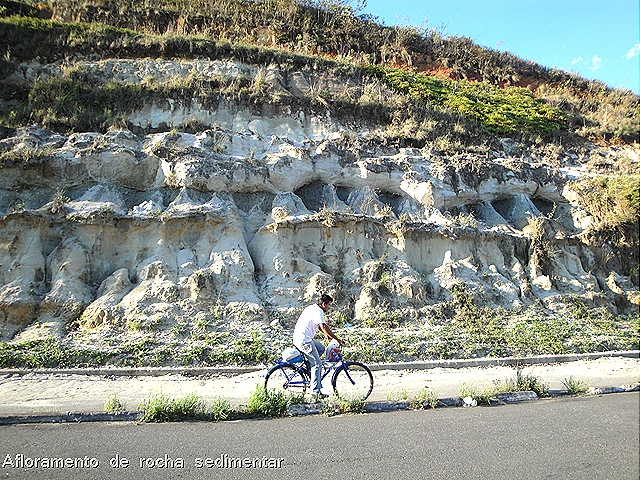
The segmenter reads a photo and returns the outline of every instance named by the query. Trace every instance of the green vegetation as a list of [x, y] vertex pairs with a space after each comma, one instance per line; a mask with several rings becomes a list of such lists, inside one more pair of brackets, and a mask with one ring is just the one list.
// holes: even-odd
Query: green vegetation
[[573, 395], [584, 393], [588, 390], [588, 386], [583, 380], [577, 379], [572, 376], [564, 379], [562, 383], [566, 390], [568, 394]]
[[392, 331], [382, 328], [359, 330], [346, 329], [341, 335], [345, 340], [345, 355], [367, 362], [407, 361], [426, 358], [437, 359], [519, 356], [554, 354], [586, 353], [600, 351], [636, 349], [640, 347], [639, 317], [614, 316], [602, 308], [588, 308], [578, 299], [569, 299], [570, 314], [562, 315], [552, 315], [534, 306], [523, 311], [517, 310], [495, 309], [481, 306], [467, 293], [462, 288], [448, 305], [435, 309], [430, 320], [433, 324], [425, 327]]
[[564, 124], [564, 116], [558, 108], [550, 106], [536, 98], [529, 89], [514, 87], [503, 88], [485, 83], [464, 81], [455, 81], [399, 69], [385, 68], [377, 68], [372, 70], [390, 87], [426, 104], [432, 104], [448, 108], [467, 118], [473, 119], [484, 125], [488, 131], [503, 134], [522, 132], [545, 135], [553, 133], [562, 128]]
[[262, 386], [259, 385], [251, 394], [245, 411], [250, 414], [272, 417], [280, 417], [285, 416], [290, 405], [303, 402], [303, 395], [267, 390]]
[[[370, 363], [381, 362], [414, 361], [421, 359], [446, 359], [582, 353], [640, 348], [640, 316], [615, 316], [603, 309], [590, 307], [578, 297], [569, 297], [566, 302], [567, 313], [551, 315], [535, 305], [525, 310], [492, 309], [482, 306], [460, 285], [449, 303], [436, 306], [423, 325], [405, 323], [402, 328], [392, 329], [385, 325], [337, 330], [344, 342], [344, 357]], [[123, 343], [116, 341], [89, 348], [83, 348], [51, 339], [13, 343], [0, 343], [0, 368], [92, 367], [106, 365], [135, 367], [169, 365], [199, 366], [268, 364], [280, 356], [280, 350], [290, 344], [290, 333], [282, 332], [268, 337], [258, 330], [246, 332], [209, 332], [197, 341], [189, 338], [176, 339], [172, 334], [168, 340], [158, 340], [158, 332], [143, 332], [141, 339]]]
[[496, 381], [489, 387], [481, 389], [473, 385], [464, 383], [460, 388], [459, 394], [460, 398], [472, 397], [479, 404], [489, 404], [491, 400], [501, 393], [525, 391], [533, 391], [539, 396], [548, 396], [549, 392], [549, 387], [538, 378], [534, 376], [527, 375], [523, 375], [519, 368], [516, 373], [516, 378]]
[[215, 421], [222, 421], [227, 420], [233, 418], [235, 413], [230, 405], [229, 401], [225, 399], [220, 397], [216, 397], [212, 402], [208, 414], [210, 420]]
[[110, 346], [86, 348], [78, 348], [52, 339], [34, 340], [17, 343], [0, 342], [0, 368], [21, 368], [92, 367], [108, 365], [136, 367], [141, 366], [158, 366], [170, 364], [187, 365], [252, 365], [270, 362], [281, 353], [275, 350], [267, 350], [265, 336], [255, 331], [244, 334], [239, 334], [233, 340], [229, 332], [222, 334], [211, 334], [202, 341], [177, 343], [161, 343], [156, 337], [156, 332], [145, 332], [145, 336], [137, 340]]
[[373, 328], [392, 329], [400, 327], [405, 321], [403, 314], [399, 311], [392, 311], [380, 311], [375, 315], [365, 318], [362, 323], [365, 327]]
[[603, 176], [589, 178], [579, 183], [574, 183], [573, 187], [580, 193], [580, 199], [583, 204], [595, 218], [597, 228], [612, 227], [637, 222], [640, 217], [640, 175], [619, 175], [617, 176]]
[[224, 421], [232, 418], [238, 414], [230, 405], [227, 399], [219, 397], [214, 398], [211, 405], [207, 406], [204, 400], [195, 394], [190, 394], [179, 398], [175, 398], [162, 394], [154, 394], [139, 404], [139, 409], [141, 414], [140, 421], [145, 422], [165, 422], [191, 420], [200, 421]]
[[177, 398], [162, 394], [154, 394], [139, 404], [140, 415], [140, 422], [166, 422], [190, 420], [195, 421], [220, 421], [249, 416], [259, 416], [278, 417], [286, 415], [288, 406], [295, 403], [302, 403], [303, 398], [299, 396], [265, 391], [263, 387], [257, 387], [250, 397], [246, 408], [234, 409], [226, 398], [215, 397], [209, 406], [203, 399], [195, 394], [190, 394], [183, 397]]
[[533, 391], [540, 397], [544, 397], [549, 395], [549, 387], [541, 381], [538, 377], [531, 375], [524, 375], [519, 367], [516, 371], [516, 375], [515, 379], [508, 379], [495, 383], [495, 390], [499, 392]]
[[407, 387], [402, 387], [402, 388], [395, 390], [391, 390], [387, 392], [386, 397], [387, 401], [406, 400], [408, 399], [408, 391]]
[[593, 229], [610, 240], [622, 245], [631, 244], [632, 240], [629, 236], [634, 229], [637, 233], [637, 226], [640, 219], [640, 175], [618, 175], [614, 176], [601, 176], [588, 178], [580, 182], [575, 182], [570, 186], [579, 194], [578, 199], [582, 205], [593, 216], [594, 222]]
[[428, 407], [433, 409], [437, 407], [439, 400], [437, 392], [426, 388], [422, 388], [414, 397], [410, 399], [410, 404], [413, 409], [419, 410], [424, 409]]
[[625, 275], [629, 275], [636, 285], [639, 281], [640, 255], [638, 248], [640, 240], [638, 226], [640, 222], [640, 177], [637, 165], [632, 165], [626, 169], [631, 173], [621, 173], [607, 176], [603, 175], [590, 177], [578, 182], [573, 182], [569, 185], [572, 190], [576, 192], [578, 201], [592, 217], [593, 221], [587, 230], [586, 237], [590, 244], [601, 250], [601, 262], [606, 270], [614, 270]]
[[233, 350], [231, 356], [238, 363], [265, 363], [270, 360], [271, 356], [266, 349], [266, 341], [262, 335], [255, 331], [253, 331], [250, 338], [246, 338], [246, 337], [235, 340]]
[[68, 367], [76, 366], [87, 367], [100, 365], [111, 357], [111, 354], [92, 349], [66, 348], [58, 342], [51, 339], [33, 340], [15, 344], [0, 342], [0, 368], [10, 368], [14, 367], [35, 368]]
[[117, 395], [118, 394], [114, 394], [108, 398], [105, 402], [104, 406], [104, 410], [108, 413], [121, 413], [126, 411], [126, 404], [119, 399]]
[[142, 85], [108, 82], [103, 85], [79, 71], [73, 78], [50, 79], [17, 86], [0, 86], [0, 93], [13, 107], [3, 115], [2, 124], [16, 127], [35, 120], [54, 129], [103, 129], [126, 122], [127, 114], [141, 102], [174, 100], [189, 102], [196, 97], [211, 105], [223, 100], [240, 101], [248, 106], [263, 105], [332, 112], [336, 118], [353, 116], [390, 127], [390, 140], [421, 144], [432, 142], [438, 149], [459, 149], [493, 133], [553, 137], [570, 131], [595, 140], [634, 141], [638, 133], [638, 97], [630, 92], [608, 89], [603, 84], [540, 66], [507, 54], [480, 47], [464, 37], [446, 38], [436, 31], [383, 26], [370, 17], [357, 15], [360, 6], [336, 0], [306, 1], [285, 0], [204, 2], [165, 0], [150, 7], [149, 2], [134, 3], [122, 1], [93, 3], [91, 8], [74, 0], [56, 2], [57, 10], [84, 21], [75, 24], [35, 18], [38, 9], [51, 10], [46, 1], [25, 9], [7, 9], [0, 21], [0, 49], [8, 51], [7, 69], [16, 62], [38, 58], [47, 63], [74, 56], [100, 55], [115, 58], [184, 58], [235, 59], [254, 65], [278, 65], [285, 74], [297, 69], [315, 77], [315, 72], [328, 72], [350, 87], [339, 93], [317, 88], [296, 99], [271, 90], [263, 76], [252, 81], [221, 79], [211, 82], [195, 78], [159, 85], [152, 81]]
[[360, 414], [366, 412], [366, 404], [364, 400], [360, 399], [345, 399], [337, 397], [332, 397], [325, 402], [323, 406], [323, 413], [328, 416], [331, 416], [345, 414]]
[[29, 166], [42, 164], [52, 155], [52, 148], [27, 148], [0, 152], [0, 167], [12, 167], [19, 166], [23, 168], [28, 168]]
[[203, 400], [193, 393], [183, 397], [175, 399], [163, 394], [157, 394], [152, 396], [140, 403], [139, 408], [141, 414], [140, 421], [145, 422], [162, 422], [192, 420], [204, 420], [208, 419], [207, 409]]

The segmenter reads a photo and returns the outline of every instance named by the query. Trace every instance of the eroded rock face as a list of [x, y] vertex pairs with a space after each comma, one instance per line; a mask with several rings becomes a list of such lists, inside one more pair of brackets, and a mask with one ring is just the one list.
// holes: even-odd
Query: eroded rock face
[[[246, 111], [224, 107], [210, 111], [194, 102], [188, 109], [151, 106], [128, 119], [134, 124], [150, 126], [196, 118], [213, 127], [195, 134], [176, 131], [138, 135], [126, 130], [62, 135], [33, 127], [20, 129], [0, 142], [3, 160], [0, 186], [0, 337], [10, 339], [36, 325], [55, 325], [50, 330], [64, 336], [64, 328], [74, 322], [85, 328], [136, 323], [166, 326], [192, 321], [197, 312], [224, 311], [226, 322], [268, 322], [272, 312], [292, 313], [324, 290], [332, 294], [355, 321], [398, 309], [417, 321], [428, 314], [428, 307], [448, 300], [454, 287], [461, 284], [483, 304], [516, 308], [541, 300], [548, 308], [561, 308], [562, 298], [570, 294], [620, 313], [637, 308], [638, 291], [626, 276], [599, 269], [594, 254], [579, 236], [590, 222], [565, 189], [567, 173], [545, 165], [531, 165], [502, 151], [489, 158], [447, 158], [428, 150], [378, 147], [363, 129], [350, 129], [328, 118], [258, 116]], [[89, 64], [107, 75], [143, 79], [150, 64]], [[533, 219], [541, 220], [555, 254], [545, 262], [536, 261]], [[257, 76], [255, 68], [220, 62], [191, 66], [212, 75], [222, 69], [230, 75]], [[350, 150], [346, 146], [355, 134], [366, 147]], [[300, 78], [280, 88], [306, 88]], [[179, 66], [162, 63], [163, 73]]]

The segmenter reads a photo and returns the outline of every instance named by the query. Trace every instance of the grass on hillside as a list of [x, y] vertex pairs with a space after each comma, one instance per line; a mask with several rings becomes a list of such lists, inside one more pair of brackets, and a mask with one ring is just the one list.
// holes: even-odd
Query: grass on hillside
[[[191, 55], [227, 55], [255, 64], [277, 64], [286, 59], [294, 68], [331, 69], [335, 63], [329, 57], [343, 59], [342, 65], [402, 66], [415, 71], [447, 73], [454, 80], [481, 80], [480, 86], [526, 86], [534, 90], [538, 99], [562, 110], [564, 119], [551, 118], [551, 126], [537, 124], [535, 116], [517, 110], [512, 123], [510, 109], [498, 112], [496, 119], [488, 118], [490, 127], [503, 131], [524, 119], [526, 127], [535, 131], [555, 129], [554, 122], [567, 122], [569, 129], [593, 140], [638, 141], [638, 96], [628, 91], [607, 88], [604, 84], [555, 69], [550, 69], [506, 52], [500, 52], [477, 45], [467, 37], [446, 37], [436, 30], [412, 27], [384, 26], [374, 17], [359, 14], [363, 2], [344, 2], [340, 0], [266, 0], [258, 2], [239, 0], [216, 1], [169, 0], [133, 2], [122, 0], [93, 2], [89, 5], [75, 0], [56, 0], [56, 11], [84, 21], [69, 27], [65, 24], [46, 23], [31, 17], [46, 16], [52, 9], [52, 2], [13, 2], [0, 15], [22, 14], [31, 18], [10, 18], [7, 22], [18, 22], [30, 29], [28, 33], [0, 25], [0, 38], [6, 38], [13, 58], [45, 58], [58, 54], [61, 59], [71, 53], [88, 54], [161, 57]], [[478, 105], [465, 113], [475, 92], [467, 92], [451, 103], [450, 108], [475, 118]], [[467, 88], [464, 83], [453, 82], [454, 90]], [[47, 30], [59, 37], [52, 45]], [[537, 112], [543, 118], [553, 110]], [[279, 48], [265, 50], [260, 45]], [[494, 93], [490, 93], [488, 99], [493, 102]], [[214, 43], [210, 39], [224, 39]]]
[[[607, 106], [610, 99], [613, 104], [604, 118], [594, 116], [601, 106], [572, 101], [574, 93], [553, 88], [542, 89], [539, 99], [528, 89], [513, 87], [503, 88], [484, 82], [456, 81], [398, 69], [368, 66], [345, 59], [338, 61], [316, 55], [305, 55], [282, 49], [218, 41], [202, 37], [171, 35], [150, 35], [105, 25], [81, 23], [63, 23], [26, 17], [0, 18], [0, 47], [6, 43], [11, 59], [26, 60], [38, 57], [45, 61], [59, 60], [71, 54], [81, 55], [102, 54], [117, 58], [162, 57], [226, 59], [233, 58], [255, 65], [275, 64], [290, 69], [333, 72], [337, 77], [358, 79], [362, 93], [356, 102], [352, 93], [311, 95], [295, 101], [256, 90], [254, 86], [224, 79], [214, 82], [195, 82], [183, 85], [150, 85], [142, 88], [115, 82], [105, 84], [80, 76], [44, 81], [32, 86], [6, 86], [0, 89], [0, 94], [11, 99], [11, 104], [22, 98], [22, 104], [5, 113], [2, 122], [8, 126], [18, 126], [34, 120], [53, 128], [84, 130], [88, 129], [105, 130], [110, 125], [126, 123], [126, 116], [143, 101], [173, 99], [188, 102], [195, 98], [203, 98], [210, 104], [225, 98], [250, 105], [269, 104], [322, 111], [328, 108], [337, 117], [349, 115], [368, 121], [405, 126], [398, 137], [402, 141], [428, 141], [429, 123], [440, 122], [436, 138], [443, 138], [446, 118], [433, 107], [451, 113], [454, 118], [449, 121], [465, 132], [452, 131], [453, 137], [478, 136], [466, 123], [475, 122], [486, 129], [484, 134], [522, 134], [548, 136], [558, 132], [582, 131], [600, 138], [633, 138], [637, 131], [637, 99], [594, 92]], [[393, 92], [406, 98], [399, 102], [384, 94], [375, 97], [366, 92], [368, 77], [380, 79]], [[615, 132], [606, 120], [614, 115], [617, 119]], [[415, 109], [415, 99], [427, 108]]]
[[636, 174], [628, 175], [620, 174], [616, 175], [589, 177], [579, 182], [570, 182], [569, 187], [576, 192], [579, 203], [592, 216], [592, 222], [585, 235], [590, 244], [600, 247], [604, 250], [602, 263], [605, 268], [630, 276], [632, 281], [637, 285], [639, 280], [640, 252], [638, 252], [640, 215], [640, 175]]
[[[481, 307], [472, 302], [460, 300], [436, 313], [424, 327], [408, 322], [398, 325], [339, 329], [340, 335], [345, 341], [344, 357], [365, 362], [390, 362], [432, 359], [450, 359], [582, 353], [640, 349], [640, 318], [615, 317], [602, 310], [588, 308], [576, 299], [567, 314], [551, 316], [533, 307], [524, 311], [514, 311]], [[152, 366], [173, 365], [200, 366], [268, 364], [278, 358], [281, 350], [290, 344], [289, 332], [254, 332], [240, 335], [236, 338], [205, 333], [197, 339], [186, 339], [182, 342], [161, 343], [154, 332], [148, 332], [143, 340], [113, 346], [97, 345], [89, 349], [50, 339], [17, 343], [0, 343], [0, 368], [89, 367], [106, 365], [123, 366]]]
[[593, 228], [600, 231], [620, 229], [627, 225], [637, 226], [640, 216], [640, 175], [618, 175], [614, 176], [606, 176], [590, 177], [578, 182], [573, 182], [570, 186], [579, 194], [578, 198], [582, 206], [593, 216], [594, 222]]

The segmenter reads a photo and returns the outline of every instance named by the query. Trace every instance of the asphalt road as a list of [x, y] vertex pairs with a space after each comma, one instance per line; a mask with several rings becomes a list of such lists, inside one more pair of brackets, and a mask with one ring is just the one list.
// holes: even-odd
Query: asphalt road
[[[640, 395], [635, 393], [605, 395], [600, 397], [558, 398], [495, 407], [451, 408], [332, 417], [323, 416], [214, 423], [148, 424], [108, 423], [18, 425], [0, 427], [0, 477], [27, 479], [111, 479], [115, 478], [166, 479], [180, 478], [341, 479], [520, 479], [573, 478], [637, 480], [639, 472]], [[68, 464], [45, 465], [57, 457]], [[235, 462], [244, 462], [248, 462], [241, 469]]]

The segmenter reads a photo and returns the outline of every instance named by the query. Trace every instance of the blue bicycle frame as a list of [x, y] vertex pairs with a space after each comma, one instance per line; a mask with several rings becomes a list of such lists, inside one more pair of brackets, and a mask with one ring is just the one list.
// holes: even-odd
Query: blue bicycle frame
[[[281, 368], [281, 372], [287, 381], [284, 387], [305, 387], [311, 384], [311, 367], [309, 361], [301, 355], [288, 361], [280, 360], [273, 365], [278, 367], [289, 366], [295, 369], [294, 373], [288, 374], [287, 369]], [[342, 356], [338, 351], [336, 361], [322, 360], [322, 371], [321, 382], [332, 372], [335, 374], [339, 367], [343, 367], [346, 375], [351, 384], [356, 384], [349, 374], [348, 363], [343, 360]], [[299, 371], [302, 373], [303, 381], [293, 379]], [[267, 375], [274, 370], [272, 366]]]

